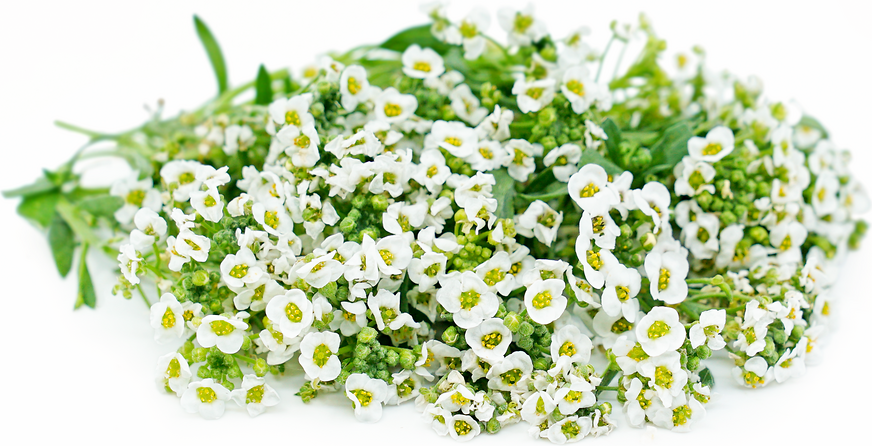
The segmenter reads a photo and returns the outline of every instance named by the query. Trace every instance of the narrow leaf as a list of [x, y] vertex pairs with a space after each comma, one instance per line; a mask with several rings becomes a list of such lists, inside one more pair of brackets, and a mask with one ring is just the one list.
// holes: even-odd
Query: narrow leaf
[[671, 126], [665, 130], [663, 136], [651, 149], [652, 160], [648, 168], [641, 175], [637, 175], [634, 184], [639, 185], [648, 175], [664, 171], [672, 170], [677, 163], [688, 153], [687, 148], [687, 144], [689, 140], [693, 135], [691, 128], [686, 122], [680, 122]]
[[514, 209], [515, 185], [516, 181], [510, 176], [505, 168], [491, 172], [495, 178], [496, 183], [493, 189], [493, 197], [497, 200], [498, 204], [496, 212], [496, 216], [501, 219], [514, 217]]
[[84, 244], [80, 260], [78, 274], [79, 283], [78, 284], [78, 292], [76, 301], [74, 305], [74, 309], [80, 308], [83, 304], [91, 308], [95, 308], [96, 304], [96, 296], [90, 274], [87, 266], [86, 257], [88, 250], [88, 246]]
[[216, 76], [218, 85], [219, 95], [224, 93], [228, 88], [228, 82], [226, 65], [220, 48], [215, 38], [207, 26], [199, 17], [195, 15], [194, 20], [196, 31], [207, 53]]
[[614, 176], [623, 173], [624, 170], [616, 164], [602, 156], [600, 153], [595, 150], [588, 149], [583, 151], [579, 164], [579, 167], [589, 164], [596, 164], [601, 166], [609, 174]]
[[269, 74], [262, 63], [259, 68], [256, 80], [256, 89], [255, 104], [262, 105], [267, 105], [271, 103], [273, 98], [272, 82]]
[[608, 156], [613, 163], [620, 164], [620, 151], [619, 146], [622, 139], [622, 134], [620, 128], [608, 117], [602, 124], [602, 128], [608, 137], [605, 141], [605, 145], [607, 149]]
[[49, 192], [40, 194], [25, 196], [17, 208], [18, 214], [24, 217], [41, 228], [46, 228], [50, 225], [55, 213], [55, 207], [61, 195], [55, 192]]
[[430, 48], [440, 54], [444, 55], [449, 51], [451, 47], [435, 38], [431, 32], [432, 24], [426, 24], [409, 28], [401, 31], [388, 39], [380, 45], [381, 48], [401, 52], [413, 44], [417, 44], [423, 48]]
[[75, 245], [75, 238], [71, 229], [64, 219], [56, 213], [53, 218], [48, 231], [48, 239], [57, 270], [62, 277], [66, 277], [72, 267]]
[[34, 183], [10, 190], [4, 191], [2, 193], [3, 197], [8, 198], [19, 197], [17, 196], [26, 197], [49, 192], [54, 190], [58, 187], [45, 177], [41, 177], [34, 182]]

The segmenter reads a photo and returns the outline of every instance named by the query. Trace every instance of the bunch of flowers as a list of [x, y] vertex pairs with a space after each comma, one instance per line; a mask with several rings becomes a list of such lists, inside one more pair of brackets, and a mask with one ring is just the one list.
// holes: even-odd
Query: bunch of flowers
[[[299, 76], [261, 69], [255, 81], [231, 91], [217, 42], [198, 19], [197, 28], [216, 70], [220, 95], [200, 109], [117, 135], [88, 132], [93, 142], [115, 141], [109, 152], [81, 152], [60, 169], [9, 195], [24, 197], [20, 212], [46, 229], [60, 273], [69, 273], [76, 245], [81, 245], [79, 304], [94, 305], [94, 292], [84, 255], [92, 247], [117, 255], [121, 272], [115, 292], [128, 298], [138, 292], [149, 305], [155, 341], [181, 347], [157, 360], [157, 387], [180, 397], [182, 408], [209, 418], [220, 417], [230, 399], [254, 416], [280, 401], [269, 382], [286, 373], [287, 363], [299, 363], [308, 379], [298, 394], [306, 403], [325, 392], [345, 392], [359, 421], [378, 421], [384, 406], [412, 401], [437, 434], [463, 441], [524, 420], [531, 435], [559, 444], [610, 433], [615, 425], [612, 400], [622, 405], [629, 424], [685, 431], [704, 416], [714, 382], [705, 360], [722, 349], [735, 361], [734, 376], [741, 385], [756, 388], [803, 374], [827, 328], [835, 268], [859, 242], [867, 225], [855, 217], [869, 208], [869, 199], [847, 169], [849, 153], [835, 149], [823, 127], [792, 103], [764, 100], [759, 82], [707, 70], [702, 49], [678, 56], [676, 65], [664, 62], [665, 45], [643, 16], [637, 26], [615, 24], [604, 52], [589, 47], [585, 27], [557, 41], [530, 9], [499, 11], [498, 23], [509, 34], [507, 47], [484, 35], [492, 19], [480, 9], [455, 22], [439, 3], [424, 7], [433, 23], [401, 32], [384, 43], [322, 58]], [[107, 189], [85, 189], [71, 167], [82, 158], [111, 155], [127, 158], [134, 171]], [[602, 75], [609, 47], [645, 40], [637, 59], [606, 82]], [[250, 87], [257, 91], [253, 101], [233, 100]]]

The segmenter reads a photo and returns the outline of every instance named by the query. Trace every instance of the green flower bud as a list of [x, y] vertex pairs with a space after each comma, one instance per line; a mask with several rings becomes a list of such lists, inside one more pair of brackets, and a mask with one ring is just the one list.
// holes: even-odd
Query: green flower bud
[[199, 270], [193, 273], [192, 280], [193, 284], [197, 286], [204, 286], [209, 284], [209, 273], [204, 270]]
[[341, 220], [339, 227], [340, 231], [346, 234], [350, 233], [354, 231], [356, 227], [356, 221], [349, 216], [347, 216]]
[[547, 152], [557, 147], [557, 143], [556, 139], [552, 136], [544, 136], [540, 141], [546, 154], [547, 154]]
[[194, 348], [191, 354], [191, 357], [194, 363], [198, 363], [203, 362], [206, 360], [208, 353], [208, 349], [200, 347], [201, 348]]
[[531, 324], [527, 321], [522, 321], [518, 329], [518, 332], [522, 335], [520, 336], [528, 337], [533, 335], [535, 329], [532, 324]]
[[382, 370], [377, 370], [379, 371], [375, 373], [375, 377], [382, 380], [386, 382], [390, 382], [391, 378], [391, 374], [389, 370], [385, 369], [380, 369]]
[[557, 138], [557, 144], [559, 145], [563, 145], [569, 143], [570, 139], [568, 134], [561, 133]]
[[375, 210], [382, 212], [386, 210], [389, 205], [388, 199], [383, 195], [379, 194], [377, 195], [373, 195], [370, 199], [371, 204]]
[[649, 165], [652, 161], [652, 156], [650, 150], [646, 148], [641, 148], [636, 151], [631, 159], [631, 166], [637, 169], [641, 169]]
[[191, 341], [187, 341], [178, 349], [178, 353], [180, 354], [190, 363], [192, 358], [191, 356], [194, 349], [194, 345]]
[[499, 421], [498, 421], [496, 417], [493, 417], [487, 422], [486, 427], [487, 432], [491, 434], [495, 434], [500, 431], [501, 427], [501, 425]]
[[696, 200], [701, 207], [705, 209], [709, 208], [712, 205], [713, 197], [708, 191], [704, 191], [697, 195]]
[[318, 82], [316, 86], [317, 90], [322, 96], [325, 95], [329, 94], [332, 89], [333, 89], [334, 85], [327, 81], [323, 80]]
[[442, 334], [441, 339], [447, 344], [453, 344], [458, 341], [459, 335], [456, 326], [451, 325]]
[[320, 102], [316, 102], [311, 105], [309, 110], [314, 117], [318, 117], [324, 114], [324, 107], [323, 103]]
[[606, 415], [611, 414], [612, 410], [612, 405], [608, 402], [604, 402], [599, 405], [596, 408], [600, 410], [602, 414]]
[[335, 297], [338, 289], [338, 285], [334, 282], [330, 282], [319, 290], [321, 294], [329, 299], [331, 299]]
[[569, 135], [571, 140], [576, 141], [580, 141], [583, 137], [583, 131], [581, 128], [575, 127], [577, 128], [572, 128]]
[[506, 327], [513, 333], [517, 333], [519, 330], [522, 324], [520, 316], [514, 312], [509, 312], [505, 317], [503, 322]]
[[549, 126], [556, 121], [557, 117], [557, 113], [553, 107], [547, 107], [543, 109], [538, 113], [538, 121], [540, 125], [545, 126]]
[[772, 333], [774, 342], [781, 345], [785, 344], [788, 338], [788, 335], [785, 330], [781, 329], [776, 329], [771, 332]]
[[385, 362], [389, 367], [393, 367], [397, 365], [399, 361], [399, 355], [396, 351], [390, 350], [386, 354], [385, 358]]
[[523, 336], [518, 340], [517, 345], [521, 348], [525, 350], [529, 350], [533, 348], [534, 344], [532, 337], [527, 336]]
[[753, 240], [759, 243], [763, 243], [764, 241], [768, 240], [768, 231], [764, 228], [760, 226], [756, 226], [750, 229], [749, 234]]
[[695, 356], [702, 360], [708, 359], [712, 355], [712, 351], [711, 348], [704, 344], [703, 344], [694, 351]]
[[760, 355], [767, 357], [773, 357], [776, 353], [774, 340], [771, 337], [767, 336], [765, 340], [766, 341], [766, 345]]
[[417, 360], [417, 356], [414, 352], [407, 350], [401, 350], [399, 357], [399, 365], [405, 369], [410, 370], [416, 366], [414, 365]]
[[656, 246], [657, 240], [656, 236], [652, 232], [646, 233], [642, 240], [642, 245], [644, 250], [650, 251]]
[[378, 332], [375, 328], [371, 327], [363, 327], [357, 335], [357, 339], [359, 343], [368, 343], [373, 341], [377, 336]]
[[741, 330], [740, 324], [734, 319], [728, 319], [725, 325], [723, 332], [723, 336], [728, 339], [737, 339], [738, 335]]
[[542, 357], [534, 359], [533, 363], [534, 369], [539, 370], [548, 370], [551, 366], [552, 362], [550, 358]]
[[199, 367], [197, 371], [197, 375], [200, 379], [204, 379], [211, 378], [211, 371], [209, 368], [205, 367]]
[[252, 345], [252, 341], [251, 340], [248, 336], [244, 336], [243, 339], [243, 343], [241, 347], [242, 350], [246, 350], [250, 349]]
[[688, 370], [689, 370], [693, 371], [698, 369], [700, 364], [700, 358], [699, 358], [695, 356], [692, 356], [688, 358], [687, 365]]
[[265, 359], [261, 358], [257, 358], [253, 367], [254, 372], [258, 377], [262, 377], [266, 375], [269, 371], [269, 367]]
[[720, 214], [720, 221], [724, 226], [728, 226], [737, 222], [738, 218], [736, 216], [732, 211], [726, 210]]

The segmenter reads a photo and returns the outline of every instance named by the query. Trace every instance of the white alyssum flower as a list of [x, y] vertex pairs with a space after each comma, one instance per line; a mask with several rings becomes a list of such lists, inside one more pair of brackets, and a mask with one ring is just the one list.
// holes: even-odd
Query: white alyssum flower
[[116, 259], [117, 259], [122, 274], [127, 281], [134, 285], [140, 284], [140, 280], [138, 276], [140, 265], [143, 260], [132, 244], [124, 244], [119, 249], [119, 254]]
[[491, 139], [497, 141], [504, 141], [510, 137], [510, 130], [509, 126], [514, 118], [514, 114], [512, 110], [501, 109], [499, 105], [495, 105], [493, 113], [487, 116], [476, 128], [481, 139]]
[[402, 94], [392, 86], [386, 89], [374, 99], [374, 110], [376, 115], [379, 119], [391, 124], [400, 123], [407, 120], [416, 111], [418, 104], [415, 96]]
[[451, 108], [459, 118], [471, 125], [478, 125], [488, 114], [488, 108], [482, 107], [479, 100], [472, 92], [470, 88], [467, 84], [460, 84], [451, 91], [448, 96], [451, 101]]
[[201, 323], [197, 329], [196, 336], [197, 341], [203, 348], [209, 348], [217, 345], [218, 349], [225, 354], [232, 354], [238, 352], [244, 341], [245, 332], [248, 328], [248, 324], [238, 318], [240, 316], [249, 316], [244, 312], [239, 312], [235, 318], [229, 318], [219, 315], [210, 315], [203, 318]]
[[611, 188], [607, 187], [609, 180], [609, 176], [605, 170], [600, 166], [596, 164], [586, 164], [576, 173], [571, 176], [568, 183], [569, 196], [584, 210], [593, 210], [595, 207], [600, 209], [603, 205], [610, 206], [620, 202], [620, 198]]
[[547, 35], [547, 30], [544, 23], [536, 18], [533, 13], [533, 5], [532, 3], [521, 10], [516, 10], [508, 8], [503, 8], [499, 10], [497, 15], [499, 24], [508, 34], [508, 41], [510, 46], [528, 46], [540, 40]]
[[154, 335], [155, 341], [162, 344], [176, 340], [182, 337], [185, 331], [185, 321], [182, 306], [177, 299], [172, 293], [166, 293], [161, 296], [160, 301], [152, 305], [150, 311], [150, 322], [155, 331]]
[[185, 411], [189, 413], [199, 413], [203, 418], [210, 419], [218, 419], [223, 415], [226, 403], [230, 398], [230, 391], [219, 383], [210, 378], [200, 381], [190, 383], [181, 398], [180, 402]]
[[160, 194], [157, 190], [153, 188], [153, 180], [149, 177], [139, 180], [139, 171], [134, 171], [127, 177], [121, 179], [113, 183], [109, 191], [109, 195], [120, 197], [124, 203], [114, 214], [115, 219], [124, 226], [132, 222], [134, 216], [139, 209], [146, 208], [156, 212], [160, 210], [162, 204]]
[[368, 100], [373, 91], [368, 81], [366, 70], [362, 66], [356, 65], [352, 65], [345, 68], [340, 76], [339, 85], [341, 97], [341, 104], [346, 111], [352, 111], [356, 109], [359, 104]]
[[654, 389], [664, 406], [671, 407], [674, 399], [684, 394], [684, 388], [688, 380], [688, 374], [681, 366], [681, 355], [675, 351], [669, 351], [658, 356], [653, 356], [640, 362], [638, 368], [641, 375], [648, 379], [648, 386]]
[[299, 362], [306, 373], [307, 377], [311, 380], [317, 379], [322, 382], [334, 380], [338, 376], [341, 371], [341, 366], [340, 361], [336, 353], [338, 352], [340, 343], [340, 336], [332, 332], [311, 332], [305, 336], [300, 344], [300, 353]]
[[601, 300], [602, 304], [602, 310], [613, 316], [622, 315], [629, 322], [635, 322], [635, 318], [638, 313], [640, 308], [638, 300], [634, 298], [638, 293], [641, 287], [641, 276], [637, 270], [620, 265], [610, 269], [606, 277], [605, 286], [603, 291]]
[[774, 373], [773, 368], [769, 367], [765, 359], [759, 356], [754, 356], [749, 359], [741, 366], [733, 367], [732, 374], [737, 383], [745, 387], [752, 388], [762, 387], [768, 384], [773, 379]]
[[592, 349], [592, 343], [589, 337], [581, 332], [575, 325], [567, 325], [554, 332], [550, 348], [551, 358], [554, 364], [562, 368], [563, 363], [570, 364], [585, 364], [589, 363]]
[[507, 142], [504, 147], [512, 157], [508, 164], [508, 172], [511, 177], [520, 182], [526, 181], [529, 175], [535, 171], [535, 156], [541, 156], [543, 150], [541, 144], [532, 144], [525, 140], [521, 139], [512, 139]]
[[273, 324], [277, 324], [283, 336], [291, 338], [299, 335], [311, 326], [314, 320], [314, 308], [312, 303], [303, 291], [298, 289], [290, 289], [270, 300], [266, 307], [266, 315]]
[[551, 150], [543, 157], [543, 162], [546, 167], [552, 166], [552, 172], [557, 180], [563, 182], [568, 182], [571, 176], [578, 171], [577, 164], [580, 160], [582, 152], [582, 148], [575, 144], [567, 143]]
[[533, 370], [532, 360], [528, 354], [522, 351], [518, 351], [510, 354], [501, 361], [491, 367], [487, 374], [488, 384], [489, 389], [519, 393], [525, 392], [527, 387], [527, 382]]
[[526, 210], [521, 214], [515, 217], [516, 221], [515, 228], [518, 233], [526, 237], [534, 237], [542, 243], [546, 245], [550, 246], [557, 236], [557, 233], [563, 220], [563, 213], [554, 210], [544, 202], [540, 200], [536, 200], [530, 204]]
[[136, 228], [130, 234], [130, 242], [136, 250], [143, 250], [152, 247], [153, 244], [167, 232], [167, 225], [165, 220], [156, 212], [147, 208], [141, 208], [134, 216], [133, 221]]
[[685, 328], [679, 319], [679, 314], [675, 309], [668, 307], [654, 307], [636, 325], [635, 332], [637, 339], [646, 353], [651, 356], [657, 356], [669, 351], [677, 350], [684, 342], [686, 338]]
[[178, 396], [182, 396], [188, 385], [192, 376], [190, 368], [187, 362], [181, 354], [177, 352], [172, 352], [159, 358], [155, 370], [155, 381], [158, 389], [163, 390], [168, 389], [173, 392]]
[[702, 345], [705, 344], [713, 350], [720, 350], [725, 346], [725, 342], [720, 334], [726, 323], [726, 310], [720, 309], [714, 309], [705, 311], [700, 314], [699, 323], [692, 326], [689, 333], [692, 348], [697, 348]]
[[224, 282], [231, 288], [241, 288], [246, 285], [258, 282], [264, 274], [263, 270], [258, 264], [258, 262], [251, 250], [247, 247], [243, 247], [235, 254], [228, 254], [220, 264], [220, 268]]
[[705, 138], [699, 137], [691, 137], [688, 143], [688, 152], [690, 157], [696, 160], [714, 163], [721, 160], [732, 152], [735, 147], [735, 138], [732, 131], [728, 128], [723, 126], [718, 126], [713, 128], [707, 133]]
[[403, 65], [403, 72], [409, 77], [419, 79], [426, 79], [438, 77], [445, 72], [444, 63], [441, 56], [433, 50], [429, 48], [422, 48], [416, 44], [411, 44], [403, 53], [401, 58]]
[[266, 411], [266, 408], [277, 405], [280, 400], [278, 393], [270, 386], [266, 383], [265, 379], [254, 375], [244, 375], [241, 387], [230, 392], [230, 398], [240, 406], [245, 407], [250, 416], [254, 417]]
[[529, 315], [531, 319], [540, 324], [548, 324], [558, 319], [563, 313], [567, 304], [567, 300], [563, 293], [565, 286], [565, 282], [561, 279], [548, 279], [533, 283], [526, 291], [524, 297], [524, 303]]
[[644, 266], [646, 274], [650, 282], [650, 292], [652, 297], [671, 305], [684, 301], [687, 296], [688, 290], [686, 279], [689, 269], [689, 264], [685, 250], [682, 247], [680, 251], [652, 252], [646, 256]]
[[439, 303], [452, 314], [454, 323], [461, 328], [470, 329], [480, 324], [483, 320], [491, 318], [496, 314], [499, 306], [499, 300], [482, 279], [472, 271], [466, 271], [460, 274], [459, 278], [445, 283], [438, 291], [436, 297]]
[[549, 104], [550, 104], [554, 97], [556, 87], [556, 83], [554, 79], [549, 79], [535, 80], [530, 82], [522, 78], [513, 83], [512, 94], [516, 95], [519, 109], [523, 113], [537, 112]]
[[484, 321], [479, 325], [466, 331], [465, 336], [467, 343], [478, 356], [487, 361], [498, 362], [502, 360], [512, 340], [512, 333], [504, 324], [502, 319], [496, 318], [492, 318]]
[[374, 379], [362, 373], [355, 373], [348, 376], [345, 385], [345, 394], [351, 400], [354, 405], [354, 412], [357, 419], [363, 422], [376, 422], [381, 418], [382, 412], [382, 405], [388, 397], [388, 390], [387, 385], [382, 379]]
[[309, 111], [313, 98], [312, 93], [307, 93], [288, 98], [280, 98], [276, 100], [269, 105], [268, 109], [273, 125], [284, 126], [294, 126], [300, 128], [306, 125], [314, 122], [314, 118]]
[[204, 191], [195, 191], [190, 193], [190, 203], [197, 213], [202, 216], [205, 220], [213, 222], [218, 222], [224, 217], [224, 204], [223, 199], [216, 188], [211, 187]]

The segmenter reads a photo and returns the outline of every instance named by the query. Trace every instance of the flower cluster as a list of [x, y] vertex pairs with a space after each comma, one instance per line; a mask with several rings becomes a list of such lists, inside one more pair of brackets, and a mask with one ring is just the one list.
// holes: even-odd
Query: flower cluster
[[492, 19], [481, 9], [453, 22], [441, 2], [423, 7], [433, 24], [401, 32], [380, 46], [322, 58], [298, 77], [261, 70], [255, 103], [234, 103], [229, 91], [199, 111], [152, 124], [117, 139], [120, 147], [138, 147], [136, 169], [108, 190], [112, 211], [103, 216], [81, 205], [74, 209], [125, 235], [116, 248], [121, 274], [115, 291], [127, 297], [153, 283], [161, 298], [149, 308], [155, 341], [183, 346], [157, 361], [157, 386], [177, 395], [186, 411], [217, 419], [231, 399], [255, 417], [280, 400], [266, 377], [284, 375], [287, 363], [299, 363], [308, 379], [298, 394], [306, 403], [324, 392], [344, 391], [359, 421], [377, 422], [385, 406], [413, 401], [437, 434], [461, 441], [525, 420], [532, 436], [560, 444], [608, 434], [616, 424], [610, 400], [622, 404], [629, 424], [686, 431], [703, 417], [715, 383], [704, 361], [722, 349], [735, 360], [734, 376], [742, 386], [757, 387], [802, 375], [828, 325], [834, 270], [867, 229], [857, 216], [869, 208], [869, 198], [847, 169], [849, 154], [836, 150], [822, 127], [792, 104], [764, 99], [757, 80], [743, 81], [707, 70], [702, 50], [679, 55], [676, 66], [661, 66], [665, 46], [643, 16], [638, 26], [614, 25], [608, 48], [644, 36], [646, 44], [636, 62], [607, 81], [601, 79], [606, 54], [590, 47], [584, 27], [562, 40], [554, 40], [531, 8], [499, 11], [498, 22], [508, 35], [505, 47], [484, 34]]

